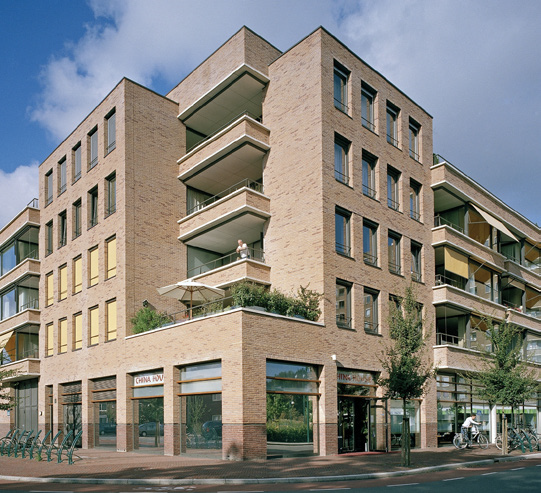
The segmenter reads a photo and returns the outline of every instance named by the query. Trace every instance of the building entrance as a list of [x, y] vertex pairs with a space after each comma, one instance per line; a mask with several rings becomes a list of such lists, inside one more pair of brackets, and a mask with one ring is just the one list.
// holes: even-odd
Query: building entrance
[[370, 400], [366, 399], [343, 397], [339, 397], [338, 406], [338, 441], [339, 453], [360, 452], [371, 450], [376, 446], [370, 443]]

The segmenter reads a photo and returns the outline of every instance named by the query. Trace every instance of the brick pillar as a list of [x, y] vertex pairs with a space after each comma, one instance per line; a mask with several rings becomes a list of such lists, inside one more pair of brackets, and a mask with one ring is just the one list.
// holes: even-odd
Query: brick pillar
[[117, 451], [123, 452], [132, 451], [134, 447], [133, 440], [133, 413], [133, 409], [131, 397], [133, 394], [131, 387], [133, 384], [133, 377], [130, 375], [125, 375], [119, 374], [116, 379], [116, 394], [117, 416]]
[[[320, 391], [321, 395], [319, 405], [319, 455], [334, 455], [338, 453], [338, 435], [337, 412], [338, 407], [337, 398], [337, 362], [331, 359], [330, 354], [321, 372], [320, 379]], [[314, 447], [317, 446], [314, 435]]]
[[164, 455], [179, 455], [180, 451], [180, 429], [179, 425], [180, 409], [179, 397], [177, 396], [178, 390], [178, 385], [177, 383], [180, 378], [180, 372], [178, 368], [170, 367], [164, 367]]
[[[94, 425], [95, 421], [94, 416], [92, 400], [92, 396], [93, 382], [87, 379], [83, 379], [82, 382], [81, 409], [81, 421], [83, 430], [82, 441], [82, 448], [86, 449], [95, 447], [94, 438]], [[75, 435], [79, 430], [74, 430]]]

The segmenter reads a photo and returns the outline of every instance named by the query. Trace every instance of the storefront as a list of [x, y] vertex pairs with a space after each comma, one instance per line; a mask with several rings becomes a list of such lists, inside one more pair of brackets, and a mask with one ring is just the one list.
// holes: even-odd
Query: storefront
[[133, 439], [134, 449], [154, 449], [163, 451], [164, 443], [164, 409], [163, 405], [164, 381], [163, 370], [151, 372], [140, 373], [133, 375], [133, 395], [132, 400], [133, 406], [134, 428], [134, 435]]
[[103, 446], [116, 447], [117, 428], [116, 399], [116, 377], [110, 377], [97, 379], [92, 381], [93, 390], [91, 390], [94, 421], [94, 447]]

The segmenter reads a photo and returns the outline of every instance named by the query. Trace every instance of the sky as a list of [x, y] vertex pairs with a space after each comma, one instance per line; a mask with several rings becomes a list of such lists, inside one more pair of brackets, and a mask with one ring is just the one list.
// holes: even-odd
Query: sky
[[433, 116], [434, 150], [530, 221], [541, 224], [541, 33], [541, 0], [311, 0], [0, 0], [0, 143], [0, 228], [38, 195], [37, 167], [110, 91], [123, 76], [164, 95], [244, 24], [284, 52], [319, 26], [323, 26]]

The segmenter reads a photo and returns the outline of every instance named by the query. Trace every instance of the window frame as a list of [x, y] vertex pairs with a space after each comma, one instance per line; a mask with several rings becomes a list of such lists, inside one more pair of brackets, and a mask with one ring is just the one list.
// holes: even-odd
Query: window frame
[[[348, 97], [349, 87], [349, 80], [351, 72], [344, 66], [334, 59], [333, 72], [333, 92], [334, 106], [342, 112], [349, 115]], [[337, 99], [337, 91], [339, 94], [339, 99]]]
[[334, 141], [334, 174], [336, 181], [348, 185], [350, 181], [349, 170], [349, 157], [351, 146], [351, 142], [339, 134], [335, 132]]
[[421, 222], [421, 193], [422, 185], [416, 181], [410, 178], [410, 218], [411, 218], [418, 222]]
[[51, 168], [45, 175], [45, 206], [46, 206], [50, 205], [53, 201], [53, 189], [54, 185], [53, 180], [53, 169]]
[[[106, 250], [106, 275], [105, 279], [107, 280], [112, 278], [116, 276], [117, 262], [117, 240], [116, 235], [106, 240], [105, 244]], [[111, 246], [114, 246], [114, 258], [112, 257], [112, 253]], [[111, 268], [111, 264], [114, 259], [114, 267]]]
[[88, 134], [88, 170], [93, 169], [98, 163], [99, 152], [98, 149], [98, 126], [96, 125]]
[[49, 357], [54, 355], [54, 325], [51, 321], [51, 323], [46, 324], [46, 338], [45, 357]]
[[367, 151], [363, 150], [362, 155], [362, 185], [363, 195], [364, 195], [374, 200], [377, 200], [376, 170], [377, 162], [378, 158]]
[[[401, 275], [401, 247], [402, 235], [393, 231], [388, 230], [388, 267], [390, 272], [397, 275]], [[392, 260], [396, 260], [393, 262]]]
[[[336, 205], [335, 210], [335, 250], [338, 254], [351, 257], [351, 233], [350, 229], [351, 221], [351, 212]], [[344, 244], [338, 241], [339, 239], [339, 225], [342, 226], [341, 236], [340, 240], [344, 242]]]
[[98, 245], [88, 250], [88, 260], [89, 258], [88, 267], [88, 277], [89, 281], [88, 283], [88, 287], [93, 287], [99, 283], [99, 250]]
[[46, 250], [45, 252], [45, 256], [47, 256], [53, 253], [54, 245], [54, 235], [53, 222], [52, 220], [45, 224], [46, 245], [45, 246]]
[[47, 273], [45, 277], [45, 299], [46, 307], [50, 306], [54, 304], [54, 274], [51, 270], [51, 272]]
[[113, 151], [116, 147], [116, 108], [114, 108], [105, 116], [105, 131], [106, 143], [105, 155], [106, 155]]
[[[336, 315], [336, 323], [339, 328], [343, 328], [352, 329], [352, 312], [351, 293], [352, 283], [341, 279], [336, 279], [336, 299], [335, 303]], [[345, 290], [344, 304], [345, 312], [344, 314], [337, 312], [340, 310], [339, 303], [340, 301], [338, 292], [339, 288], [344, 288]]]
[[72, 294], [77, 294], [82, 291], [83, 272], [82, 265], [82, 255], [78, 255], [78, 256], [74, 258], [72, 262], [73, 268], [73, 289]]
[[364, 219], [363, 222], [363, 259], [364, 263], [368, 265], [378, 267], [378, 262], [377, 241], [378, 227], [377, 223]]
[[62, 248], [62, 247], [67, 245], [67, 209], [58, 214], [58, 248]]
[[67, 318], [61, 318], [58, 323], [58, 354], [62, 354], [67, 352], [68, 343], [67, 340], [68, 331], [67, 322]]
[[73, 231], [72, 240], [82, 235], [82, 200], [78, 199], [72, 204], [73, 216]]
[[417, 122], [411, 118], [409, 118], [409, 156], [415, 160], [415, 161], [420, 162], [420, 146], [419, 148], [420, 139], [421, 125]]
[[363, 81], [361, 83], [361, 118], [362, 126], [366, 128], [375, 133], [376, 132], [375, 119], [375, 110], [377, 91]]
[[72, 149], [72, 183], [76, 182], [81, 178], [82, 174], [82, 148], [80, 140]]
[[[117, 339], [118, 323], [117, 302], [116, 298], [106, 301], [106, 342], [112, 341]], [[111, 319], [114, 315], [114, 330], [111, 330]], [[111, 313], [112, 307], [114, 307], [114, 313]], [[114, 333], [114, 337], [112, 336]]]
[[387, 204], [389, 208], [396, 211], [400, 211], [400, 177], [401, 173], [397, 170], [391, 166], [387, 166]]
[[387, 101], [386, 110], [386, 134], [387, 142], [397, 148], [399, 148], [400, 143], [399, 140], [399, 121], [400, 109], [389, 101]]
[[88, 191], [88, 229], [95, 227], [99, 222], [98, 218], [99, 202], [99, 196], [98, 187], [96, 186]]
[[[380, 291], [369, 288], [364, 288], [363, 298], [364, 328], [365, 332], [373, 334], [379, 334], [379, 314], [378, 303]], [[367, 303], [367, 298], [370, 297], [370, 303]], [[367, 311], [370, 310], [370, 314], [367, 318]]]
[[83, 334], [82, 333], [82, 312], [78, 312], [73, 315], [72, 324], [72, 350], [77, 350], [82, 349]]
[[411, 256], [411, 272], [412, 280], [416, 282], [422, 282], [422, 251], [423, 245], [415, 241], [411, 240], [410, 248]]
[[105, 218], [116, 212], [116, 172], [112, 172], [105, 180], [106, 205]]
[[[94, 346], [99, 344], [99, 304], [89, 308], [88, 311], [88, 330], [89, 346]], [[95, 321], [95, 327], [93, 324]]]
[[67, 189], [67, 160], [65, 155], [58, 163], [58, 196], [62, 195]]
[[67, 264], [64, 264], [59, 267], [58, 272], [58, 281], [59, 285], [58, 296], [58, 301], [61, 301], [67, 298], [68, 289], [67, 272]]

